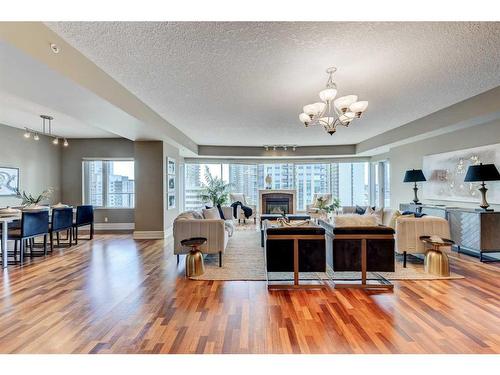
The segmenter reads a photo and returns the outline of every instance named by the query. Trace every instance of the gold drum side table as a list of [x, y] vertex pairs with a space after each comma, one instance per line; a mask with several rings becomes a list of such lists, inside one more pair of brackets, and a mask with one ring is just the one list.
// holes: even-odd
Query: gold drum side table
[[432, 247], [426, 252], [424, 263], [425, 272], [435, 275], [445, 277], [450, 275], [449, 265], [449, 261], [448, 257], [443, 248], [452, 246], [454, 242], [448, 239], [441, 239], [438, 241], [430, 236], [421, 236], [420, 240]]
[[185, 269], [186, 277], [198, 276], [202, 275], [205, 271], [204, 264], [203, 255], [199, 248], [202, 245], [207, 242], [207, 239], [202, 237], [195, 237], [187, 239], [181, 241], [181, 245], [191, 248], [189, 252], [186, 256], [186, 260]]

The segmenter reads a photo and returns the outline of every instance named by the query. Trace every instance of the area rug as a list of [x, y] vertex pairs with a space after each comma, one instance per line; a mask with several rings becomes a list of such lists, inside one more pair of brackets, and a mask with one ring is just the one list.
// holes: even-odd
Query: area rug
[[[205, 260], [205, 274], [191, 278], [195, 280], [222, 280], [226, 281], [249, 280], [255, 280], [264, 281], [268, 279], [273, 281], [293, 279], [293, 274], [284, 272], [266, 274], [265, 267], [264, 249], [260, 245], [260, 232], [256, 231], [254, 226], [242, 226], [237, 228], [233, 236], [230, 240], [223, 256], [223, 267], [218, 267], [218, 255], [206, 255]], [[416, 258], [410, 258], [406, 268], [402, 268], [402, 262], [397, 259], [395, 272], [381, 272], [377, 274], [388, 280], [442, 280], [463, 279], [463, 276], [453, 273], [448, 277], [441, 277], [425, 273], [422, 261]], [[356, 280], [360, 278], [360, 272], [334, 272], [329, 268], [326, 273], [300, 273], [300, 280], [326, 279], [339, 280]], [[377, 275], [368, 272], [367, 278], [372, 279], [377, 279]]]

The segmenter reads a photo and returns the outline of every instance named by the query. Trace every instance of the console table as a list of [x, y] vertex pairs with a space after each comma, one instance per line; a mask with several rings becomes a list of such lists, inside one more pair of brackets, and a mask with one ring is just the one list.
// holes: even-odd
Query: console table
[[458, 252], [463, 252], [471, 255], [478, 256], [481, 262], [489, 262], [500, 261], [500, 258], [494, 258], [483, 254], [492, 253], [500, 253], [500, 211], [480, 211], [469, 208], [465, 208], [423, 204], [419, 205], [411, 204], [400, 204], [400, 209], [424, 213], [429, 215], [442, 217], [449, 221], [450, 227], [451, 240], [455, 241], [455, 247]]

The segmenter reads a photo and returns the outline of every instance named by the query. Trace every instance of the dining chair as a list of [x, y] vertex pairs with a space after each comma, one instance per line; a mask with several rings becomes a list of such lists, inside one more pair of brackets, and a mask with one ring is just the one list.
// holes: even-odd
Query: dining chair
[[50, 228], [50, 251], [53, 252], [53, 247], [54, 233], [56, 236], [57, 246], [60, 247], [60, 232], [66, 231], [66, 238], [69, 240], [68, 245], [71, 246], [72, 245], [73, 231], [73, 210], [70, 206], [66, 208], [52, 208], [52, 218]]
[[23, 211], [22, 213], [20, 229], [15, 229], [9, 230], [8, 239], [15, 241], [14, 252], [14, 259], [17, 260], [18, 240], [19, 242], [19, 252], [20, 250], [19, 263], [22, 265], [24, 261], [24, 256], [26, 251], [26, 247], [30, 246], [30, 256], [34, 256], [33, 245], [32, 238], [43, 236], [43, 254], [47, 255], [47, 237], [49, 233], [49, 212], [45, 210], [44, 211], [30, 212]]
[[80, 206], [77, 206], [76, 219], [73, 225], [74, 232], [73, 237], [75, 241], [75, 244], [78, 244], [78, 228], [84, 226], [90, 226], [90, 240], [94, 239], [93, 238], [94, 232], [94, 210], [92, 205], [84, 205]]

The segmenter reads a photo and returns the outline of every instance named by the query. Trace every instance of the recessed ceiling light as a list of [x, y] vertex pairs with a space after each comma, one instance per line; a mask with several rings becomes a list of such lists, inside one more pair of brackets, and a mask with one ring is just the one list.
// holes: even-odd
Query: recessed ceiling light
[[56, 44], [52, 43], [51, 42], [50, 47], [53, 53], [58, 54], [60, 51], [59, 47]]

